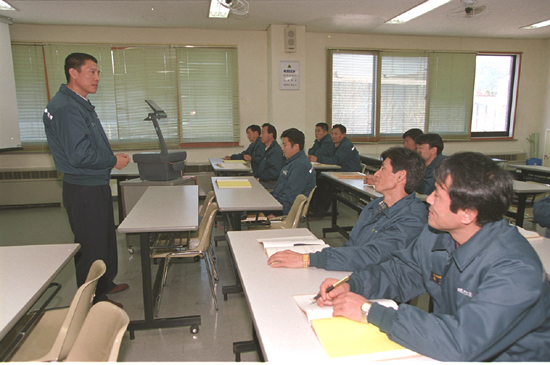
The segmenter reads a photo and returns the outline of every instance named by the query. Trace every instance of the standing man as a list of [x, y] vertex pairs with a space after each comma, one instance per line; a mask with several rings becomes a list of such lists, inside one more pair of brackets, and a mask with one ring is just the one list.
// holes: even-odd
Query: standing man
[[[428, 223], [417, 239], [406, 249], [392, 253], [392, 258], [382, 263], [354, 272], [349, 281], [326, 294], [326, 288], [337, 281], [329, 278], [321, 285], [319, 305], [333, 305], [335, 315], [378, 326], [392, 340], [423, 355], [442, 361], [548, 361], [550, 357], [550, 287], [547, 275], [536, 252], [525, 238], [503, 218], [513, 195], [511, 176], [488, 157], [478, 153], [465, 152], [456, 154], [442, 161], [435, 169], [436, 189], [427, 199], [430, 205]], [[421, 309], [402, 303], [397, 311], [371, 302], [367, 298], [388, 298], [403, 303], [426, 292], [433, 298], [433, 313], [426, 313]]]
[[309, 160], [312, 162], [316, 162], [341, 166], [343, 172], [361, 171], [361, 160], [359, 157], [359, 153], [351, 141], [346, 136], [346, 127], [340, 124], [335, 124], [332, 128], [332, 140], [334, 143], [334, 153], [328, 157], [320, 157], [310, 156]]
[[429, 134], [423, 134], [415, 138], [415, 142], [417, 147], [417, 151], [425, 161], [426, 169], [426, 174], [423, 182], [417, 187], [416, 192], [428, 195], [434, 191], [435, 187], [435, 182], [434, 171], [436, 167], [445, 157], [442, 153], [444, 146], [443, 142], [439, 134], [427, 133]]
[[303, 133], [294, 127], [283, 132], [281, 136], [283, 141], [282, 149], [286, 160], [281, 171], [276, 185], [271, 194], [283, 205], [283, 216], [288, 214], [297, 196], [301, 193], [307, 197], [316, 185], [316, 176], [315, 171], [305, 154], [303, 150], [305, 142], [305, 137]]
[[417, 128], [412, 128], [403, 133], [402, 137], [404, 141], [404, 147], [410, 149], [414, 151], [418, 150], [417, 149], [415, 141], [416, 137], [417, 137], [423, 134], [422, 130], [421, 130]]
[[389, 258], [391, 252], [405, 248], [419, 235], [427, 221], [427, 213], [425, 205], [416, 197], [414, 191], [416, 187], [423, 179], [425, 167], [422, 159], [416, 152], [400, 147], [394, 147], [382, 153], [383, 163], [380, 169], [375, 173], [375, 190], [385, 196], [373, 200], [364, 208], [350, 234], [350, 239], [342, 247], [326, 248], [320, 252], [304, 255], [288, 250], [276, 253], [269, 258], [268, 263], [274, 267], [314, 267], [332, 270], [352, 271], [385, 261]]
[[335, 147], [331, 135], [328, 134], [328, 130], [329, 128], [327, 123], [320, 122], [316, 124], [315, 133], [315, 137], [316, 139], [313, 146], [308, 151], [308, 160], [313, 157], [320, 158], [333, 156]]
[[262, 157], [257, 171], [254, 172], [254, 175], [265, 188], [270, 190], [274, 188], [277, 183], [278, 178], [283, 165], [283, 154], [280, 146], [276, 140], [277, 134], [276, 128], [272, 125], [268, 123], [262, 125], [261, 141], [265, 146], [265, 151]]
[[[95, 94], [100, 80], [96, 57], [82, 53], [73, 53], [66, 57], [64, 67], [67, 83], [61, 85], [57, 94], [52, 98], [44, 112], [43, 119], [48, 143], [57, 169], [63, 173], [63, 203], [66, 208], [71, 228], [75, 236], [74, 242], [80, 244], [81, 248], [75, 256], [77, 286], [84, 284], [89, 270], [93, 262], [100, 259], [105, 262], [107, 269], [106, 274], [98, 281], [94, 302], [108, 300], [106, 294], [119, 292], [128, 288], [127, 284], [115, 285], [113, 281], [117, 273], [118, 266], [116, 237], [111, 190], [109, 185], [111, 168], [123, 169], [131, 160], [127, 154], [113, 154], [107, 137], [93, 106], [87, 98], [88, 94]], [[121, 307], [120, 303], [112, 302]]]
[[225, 156], [224, 160], [241, 160], [250, 161], [253, 172], [257, 171], [259, 167], [260, 162], [265, 150], [265, 146], [262, 142], [260, 136], [261, 132], [261, 128], [257, 125], [250, 125], [246, 131], [247, 137], [251, 143], [246, 150], [238, 154], [233, 154], [230, 156]]

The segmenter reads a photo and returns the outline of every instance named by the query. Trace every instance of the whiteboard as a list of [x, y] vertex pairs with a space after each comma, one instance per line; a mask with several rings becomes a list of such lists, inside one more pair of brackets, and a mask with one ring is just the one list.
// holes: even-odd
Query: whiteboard
[[20, 135], [15, 83], [11, 47], [11, 42], [8, 24], [6, 18], [0, 16], [0, 109], [0, 151], [3, 149], [8, 149], [21, 147], [21, 142]]

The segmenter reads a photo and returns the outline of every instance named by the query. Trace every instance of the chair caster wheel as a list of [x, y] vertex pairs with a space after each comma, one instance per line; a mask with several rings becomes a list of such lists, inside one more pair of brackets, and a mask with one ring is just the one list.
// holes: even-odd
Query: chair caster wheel
[[193, 334], [197, 334], [199, 331], [199, 326], [197, 325], [192, 325], [190, 328], [190, 332]]
[[133, 248], [129, 248], [128, 251], [130, 254], [134, 254], [134, 249]]

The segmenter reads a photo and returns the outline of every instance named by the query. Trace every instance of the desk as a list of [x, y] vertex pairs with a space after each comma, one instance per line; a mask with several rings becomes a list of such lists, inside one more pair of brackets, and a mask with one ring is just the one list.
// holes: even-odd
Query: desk
[[363, 208], [351, 200], [344, 197], [340, 193], [347, 193], [360, 199], [368, 201], [384, 196], [383, 195], [375, 191], [374, 187], [363, 183], [363, 179], [339, 179], [338, 176], [347, 173], [333, 172], [322, 172], [321, 177], [331, 186], [332, 204], [332, 220], [330, 228], [323, 228], [323, 238], [329, 232], [340, 232], [344, 237], [349, 238], [348, 232], [353, 228], [352, 226], [344, 227], [338, 226], [337, 221], [337, 201], [339, 201], [360, 213]]
[[209, 158], [209, 161], [213, 169], [215, 174], [220, 176], [235, 175], [248, 175], [252, 173], [252, 169], [248, 163], [246, 164], [233, 163], [229, 162], [228, 164], [231, 165], [231, 168], [226, 168], [218, 166], [218, 164], [224, 163], [224, 159], [220, 158]]
[[305, 228], [288, 230], [275, 230], [228, 232], [228, 242], [233, 252], [238, 270], [260, 344], [261, 350], [266, 361], [281, 362], [309, 363], [314, 364], [329, 359], [313, 330], [310, 326], [305, 315], [296, 304], [291, 295], [314, 293], [318, 292], [320, 285], [324, 279], [329, 277], [338, 278], [344, 277], [348, 272], [327, 271], [314, 268], [305, 269], [273, 268], [267, 265], [267, 257], [262, 247], [255, 239], [260, 238], [268, 238], [313, 235]]
[[341, 166], [337, 165], [329, 164], [324, 164], [316, 162], [312, 162], [312, 167], [317, 171], [315, 172], [324, 171], [328, 171], [341, 170]]
[[128, 327], [131, 339], [134, 339], [134, 330], [157, 328], [161, 328], [185, 326], [191, 326], [191, 332], [196, 333], [201, 322], [200, 316], [175, 317], [171, 318], [154, 319], [154, 298], [160, 289], [160, 284], [162, 273], [162, 267], [159, 267], [156, 278], [154, 288], [152, 288], [150, 249], [149, 238], [150, 234], [165, 232], [194, 231], [198, 230], [198, 186], [150, 186], [117, 229], [119, 233], [140, 233], [140, 245], [143, 291], [144, 320], [131, 321]]
[[118, 208], [119, 224], [124, 218], [124, 213], [121, 200], [123, 195], [122, 196], [121, 182], [132, 178], [139, 177], [138, 164], [131, 161], [126, 167], [121, 170], [115, 169], [113, 168], [111, 172], [111, 179], [115, 179], [117, 186]]
[[515, 219], [517, 226], [523, 227], [523, 223], [524, 219], [526, 203], [527, 196], [531, 194], [542, 193], [546, 193], [550, 192], [550, 186], [542, 184], [530, 182], [521, 181], [513, 180], [513, 190], [516, 195], [518, 200], [517, 205], [517, 212], [508, 211], [507, 216]]
[[516, 171], [520, 176], [521, 180], [526, 181], [530, 181], [528, 180], [534, 181], [548, 183], [550, 179], [550, 167], [531, 165], [508, 165], [508, 168], [512, 168], [516, 170]]
[[536, 238], [528, 239], [529, 242], [533, 247], [539, 256], [540, 259], [547, 274], [550, 275], [550, 239], [542, 236]]
[[378, 170], [380, 168], [383, 161], [382, 160], [380, 154], [360, 154], [359, 156], [362, 163], [366, 164], [365, 165], [374, 167]]
[[28, 245], [20, 246], [0, 246], [0, 340], [4, 337], [10, 330], [28, 311], [39, 298], [49, 285], [79, 249], [80, 245], [76, 243], [69, 244]]

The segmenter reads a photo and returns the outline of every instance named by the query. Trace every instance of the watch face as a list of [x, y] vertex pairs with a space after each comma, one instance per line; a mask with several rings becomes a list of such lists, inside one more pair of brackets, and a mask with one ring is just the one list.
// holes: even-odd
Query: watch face
[[370, 304], [366, 302], [362, 304], [361, 309], [363, 312], [367, 312], [370, 308]]

